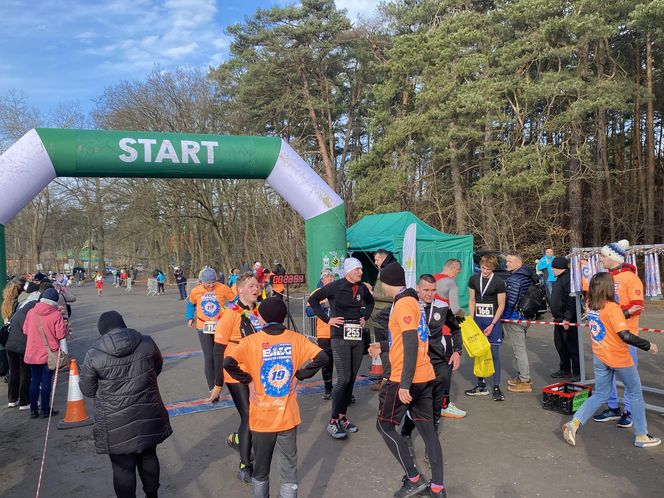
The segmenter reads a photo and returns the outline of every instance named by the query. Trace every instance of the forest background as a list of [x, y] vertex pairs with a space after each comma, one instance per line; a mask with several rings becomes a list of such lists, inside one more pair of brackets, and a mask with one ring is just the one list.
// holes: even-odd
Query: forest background
[[[533, 258], [549, 245], [562, 255], [572, 247], [595, 246], [627, 237], [632, 243], [664, 243], [664, 161], [662, 116], [664, 111], [664, 0], [639, 1], [623, 0], [396, 0], [382, 4], [376, 17], [353, 22], [329, 0], [303, 0], [298, 5], [260, 10], [242, 23], [227, 28], [232, 40], [228, 59], [216, 68], [165, 71], [157, 67], [142, 81], [118, 81], [95, 99], [93, 111], [86, 115], [77, 102], [63, 102], [48, 116], [40, 115], [20, 88], [0, 96], [0, 152], [36, 126], [278, 136], [288, 141], [346, 202], [348, 226], [366, 214], [409, 210], [444, 233], [474, 234], [476, 250], [518, 250]], [[149, 268], [180, 264], [190, 273], [207, 264], [226, 270], [244, 262], [281, 260], [290, 272], [305, 271], [304, 221], [268, 186], [250, 180], [57, 179], [6, 227], [8, 272], [34, 271], [39, 262], [46, 270], [59, 268], [91, 243], [100, 261], [108, 260], [117, 266], [143, 263]]]

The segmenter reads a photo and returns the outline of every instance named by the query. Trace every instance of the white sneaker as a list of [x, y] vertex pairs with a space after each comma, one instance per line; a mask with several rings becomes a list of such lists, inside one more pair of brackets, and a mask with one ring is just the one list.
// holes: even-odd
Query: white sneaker
[[23, 405], [19, 407], [19, 410], [22, 411], [30, 410], [30, 405]]
[[17, 407], [19, 404], [18, 400], [17, 402], [9, 402], [8, 405], [9, 408]]
[[636, 447], [643, 448], [648, 447], [657, 446], [661, 443], [661, 439], [653, 436], [649, 434], [641, 434], [636, 436], [634, 444]]
[[466, 416], [466, 412], [460, 409], [453, 403], [449, 403], [447, 408], [441, 410], [441, 416], [449, 418], [463, 418]]

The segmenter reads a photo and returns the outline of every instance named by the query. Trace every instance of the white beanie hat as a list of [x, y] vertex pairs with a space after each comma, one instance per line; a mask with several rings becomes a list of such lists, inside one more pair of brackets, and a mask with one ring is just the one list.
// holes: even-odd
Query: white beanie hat
[[621, 240], [614, 243], [610, 243], [602, 247], [601, 254], [615, 261], [620, 263], [624, 263], [626, 255], [626, 252], [630, 245], [628, 240]]
[[351, 257], [344, 259], [343, 269], [345, 274], [357, 268], [362, 268], [362, 264], [361, 263], [358, 259]]

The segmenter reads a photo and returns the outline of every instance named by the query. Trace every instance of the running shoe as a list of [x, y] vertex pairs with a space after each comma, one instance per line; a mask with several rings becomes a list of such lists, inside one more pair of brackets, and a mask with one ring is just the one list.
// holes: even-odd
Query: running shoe
[[578, 426], [571, 421], [563, 425], [563, 436], [565, 441], [572, 446], [575, 446], [576, 442], [576, 434]]
[[649, 434], [642, 434], [636, 436], [634, 443], [635, 446], [641, 448], [657, 446], [661, 444], [661, 439], [653, 436]]
[[466, 411], [460, 409], [453, 403], [449, 403], [447, 408], [441, 410], [441, 416], [449, 418], [464, 418], [466, 415]]
[[338, 420], [332, 420], [332, 418], [327, 426], [327, 431], [330, 436], [335, 439], [342, 439], [347, 438], [348, 434]]
[[227, 436], [226, 441], [227, 446], [239, 452], [240, 451], [239, 440], [239, 434], [237, 433], [232, 433]]
[[17, 402], [9, 402], [8, 405], [9, 408], [17, 407], [19, 404], [18, 400]]
[[345, 418], [339, 419], [339, 423], [347, 433], [355, 433], [359, 430], [357, 426], [351, 423], [348, 419], [344, 417]]
[[492, 392], [493, 400], [496, 401], [502, 401], [505, 399], [504, 395], [499, 387], [494, 387]]
[[399, 490], [394, 493], [394, 498], [406, 498], [414, 496], [425, 490], [429, 485], [428, 481], [424, 477], [421, 473], [418, 481], [414, 483], [409, 479], [405, 476], [402, 477], [402, 486]]
[[37, 410], [31, 410], [30, 418], [34, 419], [39, 418], [39, 411]]
[[30, 405], [23, 405], [19, 406], [19, 411], [23, 411], [30, 410]]
[[617, 427], [624, 428], [628, 428], [632, 426], [633, 425], [631, 415], [631, 413], [625, 410], [617, 423]]
[[598, 415], [593, 416], [593, 420], [596, 422], [605, 422], [609, 421], [620, 420], [622, 415], [619, 408], [614, 409], [608, 408]]
[[252, 469], [242, 464], [241, 463], [237, 474], [238, 478], [238, 479], [247, 484], [251, 484], [252, 482]]
[[438, 492], [436, 492], [431, 489], [431, 485], [429, 481], [429, 485], [427, 488], [421, 495], [422, 496], [434, 498], [447, 498], [446, 491], [446, 489], [444, 488]]
[[466, 395], [471, 396], [484, 396], [489, 394], [488, 390], [487, 390], [486, 386], [483, 386], [477, 385], [472, 389], [464, 391]]
[[49, 418], [50, 415], [56, 416], [55, 415], [59, 414], [59, 410], [51, 410], [50, 413], [47, 411], [42, 411], [40, 417], [44, 419]]

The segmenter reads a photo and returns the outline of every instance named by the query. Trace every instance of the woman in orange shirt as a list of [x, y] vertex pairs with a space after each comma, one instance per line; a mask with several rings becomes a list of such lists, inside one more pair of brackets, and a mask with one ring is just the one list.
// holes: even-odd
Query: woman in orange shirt
[[631, 402], [633, 424], [636, 435], [634, 445], [641, 448], [660, 445], [661, 440], [648, 434], [641, 383], [639, 375], [628, 346], [632, 345], [655, 355], [658, 351], [657, 345], [639, 337], [630, 332], [623, 311], [614, 300], [615, 288], [612, 276], [605, 272], [594, 275], [590, 281], [587, 300], [589, 328], [591, 333], [595, 378], [595, 390], [576, 413], [571, 421], [563, 425], [564, 440], [574, 447], [576, 442], [576, 432], [609, 398], [614, 377], [618, 376], [625, 386], [625, 394]]
[[279, 496], [286, 498], [297, 498], [297, 426], [301, 423], [296, 390], [297, 381], [312, 377], [327, 361], [327, 355], [303, 335], [287, 329], [283, 324], [287, 313], [286, 303], [276, 297], [270, 297], [262, 302], [258, 310], [263, 327], [261, 331], [247, 337], [224, 359], [224, 367], [232, 377], [251, 389], [250, 414], [249, 420], [254, 456], [253, 497], [269, 498], [269, 476], [272, 457], [276, 448], [280, 467], [281, 484]]
[[244, 338], [257, 332], [261, 327], [258, 316], [256, 302], [258, 295], [258, 282], [255, 276], [250, 272], [239, 275], [236, 282], [238, 294], [238, 300], [221, 317], [217, 323], [214, 338], [214, 347], [213, 351], [215, 375], [214, 386], [211, 391], [209, 402], [217, 400], [225, 381], [240, 417], [240, 424], [237, 433], [230, 434], [227, 439], [227, 445], [239, 451], [241, 460], [238, 473], [239, 479], [247, 483], [251, 482], [252, 473], [251, 456], [251, 435], [249, 427], [249, 390], [247, 386], [240, 383], [225, 373], [223, 367], [224, 356], [232, 353]]

